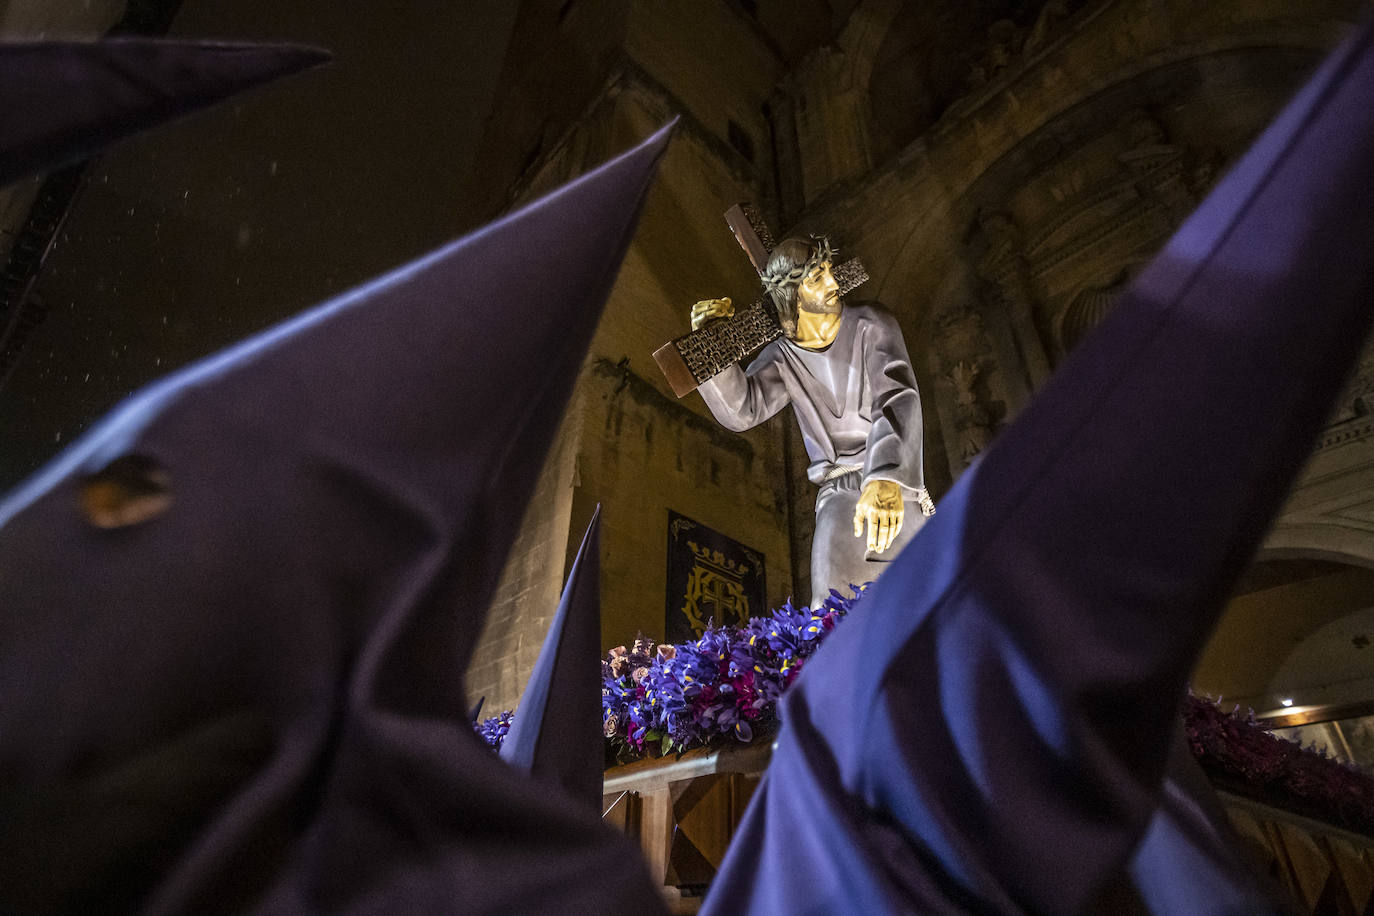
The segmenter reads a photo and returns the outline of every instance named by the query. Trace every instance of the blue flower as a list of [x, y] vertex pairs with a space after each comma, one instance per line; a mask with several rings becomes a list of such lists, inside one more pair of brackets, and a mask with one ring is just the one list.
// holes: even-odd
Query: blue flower
[[502, 745], [509, 731], [514, 715], [511, 711], [504, 711], [497, 715], [483, 720], [475, 726], [475, 730], [481, 739], [494, 751], [498, 751]]
[[751, 741], [758, 723], [773, 719], [781, 695], [825, 637], [850, 610], [862, 593], [862, 588], [850, 586], [855, 596], [849, 599], [834, 590], [818, 608], [797, 607], [789, 601], [766, 616], [751, 619], [741, 628], [709, 626], [697, 640], [677, 646], [657, 646], [641, 634], [631, 650], [614, 648], [602, 664], [603, 730], [607, 737], [642, 754], [651, 748], [683, 750], [729, 736], [743, 742]]

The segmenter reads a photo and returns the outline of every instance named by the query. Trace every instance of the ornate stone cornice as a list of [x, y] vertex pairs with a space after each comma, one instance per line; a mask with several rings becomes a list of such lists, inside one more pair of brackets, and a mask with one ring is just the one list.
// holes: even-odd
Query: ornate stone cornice
[[1315, 450], [1320, 451], [1336, 446], [1350, 443], [1374, 437], [1374, 416], [1363, 416], [1342, 423], [1327, 429], [1319, 440]]

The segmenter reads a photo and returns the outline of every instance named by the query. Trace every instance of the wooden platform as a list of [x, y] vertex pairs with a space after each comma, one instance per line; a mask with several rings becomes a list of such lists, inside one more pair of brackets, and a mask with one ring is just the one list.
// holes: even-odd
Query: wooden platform
[[[603, 817], [639, 840], [652, 873], [662, 882], [662, 891], [672, 913], [696, 913], [772, 754], [769, 744], [731, 746], [718, 751], [696, 750], [672, 757], [645, 760], [607, 770], [604, 779]], [[1342, 829], [1223, 791], [1219, 794], [1245, 850], [1259, 868], [1286, 889], [1302, 912], [1351, 916], [1374, 914], [1374, 838]]]

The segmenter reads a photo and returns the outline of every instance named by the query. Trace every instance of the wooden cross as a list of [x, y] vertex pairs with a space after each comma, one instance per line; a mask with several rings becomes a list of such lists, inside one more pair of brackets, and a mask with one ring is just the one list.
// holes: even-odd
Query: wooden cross
[[[727, 367], [739, 362], [782, 334], [774, 307], [765, 295], [727, 319], [717, 319], [658, 348], [652, 355], [676, 395], [681, 398]], [[738, 204], [726, 211], [725, 216], [728, 225], [758, 273], [762, 274], [774, 244], [771, 234], [761, 215], [750, 204]], [[869, 278], [857, 257], [831, 269], [842, 296]]]

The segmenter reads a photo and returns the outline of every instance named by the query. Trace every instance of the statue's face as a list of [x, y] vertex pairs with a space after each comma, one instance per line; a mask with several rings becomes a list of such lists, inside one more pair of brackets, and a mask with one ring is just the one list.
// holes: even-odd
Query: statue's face
[[803, 277], [798, 287], [798, 306], [799, 310], [822, 314], [838, 314], [842, 307], [838, 285], [833, 275], [830, 261], [822, 261], [813, 268], [807, 276]]
[[840, 327], [842, 303], [838, 286], [828, 261], [821, 261], [798, 284], [797, 319], [795, 333], [789, 336], [793, 343], [806, 349], [823, 349], [833, 342]]

